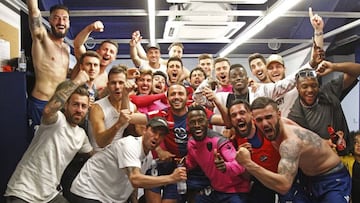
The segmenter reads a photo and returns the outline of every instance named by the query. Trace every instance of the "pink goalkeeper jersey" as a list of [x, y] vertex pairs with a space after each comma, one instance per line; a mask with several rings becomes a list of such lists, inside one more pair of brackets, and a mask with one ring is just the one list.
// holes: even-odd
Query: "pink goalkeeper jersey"
[[[238, 163], [235, 159], [236, 151], [232, 143], [227, 139], [222, 136], [216, 132], [209, 129], [207, 136], [204, 140], [200, 141], [196, 141], [191, 137], [188, 142], [188, 154], [186, 160], [186, 167], [191, 170], [192, 169], [199, 165], [209, 179], [214, 190], [221, 192], [228, 193], [240, 193], [249, 192], [250, 184], [249, 178], [242, 175], [245, 171], [244, 167], [238, 164]], [[221, 155], [225, 161], [226, 166], [226, 170], [224, 173], [217, 169], [214, 162], [214, 151], [215, 147]]]

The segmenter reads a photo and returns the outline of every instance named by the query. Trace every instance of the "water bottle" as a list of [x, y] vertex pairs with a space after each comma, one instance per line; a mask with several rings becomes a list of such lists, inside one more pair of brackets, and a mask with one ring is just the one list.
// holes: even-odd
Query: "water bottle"
[[18, 66], [17, 71], [20, 72], [26, 72], [27, 65], [25, 53], [23, 49], [22, 49], [20, 53], [20, 57], [18, 59]]
[[152, 160], [151, 167], [151, 175], [154, 176], [158, 176], [158, 173], [157, 164], [156, 160]]
[[[182, 180], [178, 182], [177, 183], [177, 188], [178, 194], [185, 194], [187, 191], [187, 187], [186, 180]], [[183, 165], [184, 164], [180, 163], [179, 162], [178, 167], [182, 167]]]

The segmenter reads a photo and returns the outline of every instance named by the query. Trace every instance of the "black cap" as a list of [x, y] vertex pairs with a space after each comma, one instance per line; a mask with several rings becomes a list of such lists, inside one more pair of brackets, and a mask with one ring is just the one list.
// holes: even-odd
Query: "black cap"
[[160, 50], [160, 45], [157, 43], [150, 43], [146, 46], [146, 50], [147, 52], [150, 48], [154, 48]]
[[147, 124], [147, 127], [151, 126], [153, 128], [161, 128], [166, 131], [166, 134], [170, 133], [169, 132], [169, 128], [167, 122], [164, 118], [160, 117], [155, 117], [151, 119], [150, 119]]
[[162, 71], [156, 71], [152, 74], [154, 75], [152, 76], [159, 75], [165, 78], [166, 81], [167, 79], [167, 75]]

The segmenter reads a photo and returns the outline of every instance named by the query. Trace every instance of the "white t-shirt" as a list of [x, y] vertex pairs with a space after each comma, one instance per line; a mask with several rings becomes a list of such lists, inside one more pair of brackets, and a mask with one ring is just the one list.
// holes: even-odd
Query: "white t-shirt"
[[70, 126], [65, 117], [64, 114], [58, 111], [58, 119], [54, 124], [46, 125], [41, 123], [30, 145], [24, 154], [17, 166], [9, 181], [5, 196], [15, 196], [29, 202], [35, 202], [39, 203], [44, 202], [48, 202], [54, 198], [59, 192], [56, 187], [60, 184], [61, 177], [65, 169], [77, 152], [85, 153], [89, 153], [92, 149], [84, 130], [78, 126], [74, 127]]
[[[249, 94], [249, 103], [251, 104], [253, 100], [259, 97], [268, 97], [278, 102], [279, 109], [282, 113], [283, 118], [287, 116], [298, 95], [297, 89], [295, 88], [296, 82], [295, 76], [297, 72], [296, 72], [275, 83], [261, 83], [258, 87], [254, 93], [250, 87], [248, 88]], [[229, 93], [218, 92], [220, 93], [216, 93], [216, 96], [219, 100], [222, 105], [226, 106], [226, 103]], [[213, 129], [218, 132], [222, 134], [225, 126], [219, 126], [213, 125]], [[310, 66], [307, 62], [307, 64], [303, 65], [299, 70], [306, 68], [310, 68]], [[215, 106], [214, 111], [215, 114], [220, 114], [219, 110]]]
[[149, 61], [147, 60], [141, 60], [141, 65], [139, 67], [140, 70], [145, 69], [151, 69], [153, 73], [157, 71], [161, 71], [167, 75], [167, 69], [166, 65], [165, 65], [161, 63], [160, 62], [160, 67], [158, 68], [154, 68], [149, 65]]
[[101, 151], [98, 152], [87, 161], [73, 182], [71, 188], [71, 192], [77, 195], [85, 198], [97, 200], [106, 203], [121, 203], [126, 201], [129, 197], [134, 189], [131, 184], [125, 172], [125, 167], [133, 167], [140, 168], [142, 173], [145, 174], [146, 170], [151, 167], [152, 157], [152, 153], [145, 154], [142, 143], [142, 137], [138, 137], [128, 136], [112, 143], [106, 147]]

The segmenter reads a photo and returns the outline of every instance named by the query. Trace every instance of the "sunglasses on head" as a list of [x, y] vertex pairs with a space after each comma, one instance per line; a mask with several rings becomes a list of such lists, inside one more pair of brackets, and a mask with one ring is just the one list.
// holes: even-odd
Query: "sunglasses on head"
[[298, 72], [295, 76], [296, 80], [300, 78], [310, 77], [311, 78], [316, 78], [317, 76], [316, 71], [314, 70], [302, 70]]

